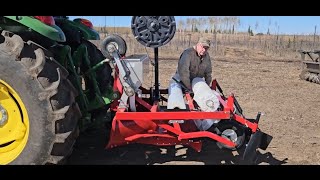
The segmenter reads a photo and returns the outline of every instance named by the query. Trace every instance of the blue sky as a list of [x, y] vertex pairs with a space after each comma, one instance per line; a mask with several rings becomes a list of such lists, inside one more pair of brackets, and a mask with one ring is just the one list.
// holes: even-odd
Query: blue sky
[[[317, 26], [316, 34], [320, 35], [320, 16], [237, 16], [240, 17], [240, 24], [239, 31], [246, 31], [250, 25], [254, 32], [258, 33], [259, 32], [266, 33], [269, 27], [271, 33], [290, 34], [313, 34], [315, 30], [315, 26]], [[123, 26], [130, 27], [131, 23], [132, 16], [69, 16], [71, 20], [77, 18], [85, 18], [91, 21], [96, 26], [105, 26], [103, 25], [114, 27]], [[192, 17], [200, 17], [198, 16], [175, 16], [176, 21]], [[258, 21], [258, 25], [256, 29], [256, 27]]]

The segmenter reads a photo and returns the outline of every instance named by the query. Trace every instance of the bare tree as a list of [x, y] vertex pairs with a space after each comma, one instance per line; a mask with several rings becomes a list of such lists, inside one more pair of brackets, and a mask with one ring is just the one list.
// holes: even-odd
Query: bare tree
[[209, 16], [208, 19], [210, 25], [210, 29], [213, 33], [215, 31], [216, 32], [217, 18], [213, 16]]
[[314, 36], [313, 41], [313, 50], [315, 47], [315, 40], [316, 34], [317, 26], [315, 26]]
[[223, 28], [223, 32], [225, 32], [226, 33], [228, 29], [229, 22], [229, 18], [226, 16], [222, 18]]
[[183, 30], [185, 29], [185, 21], [183, 20], [179, 20], [178, 23], [178, 29]]
[[235, 16], [230, 16], [229, 19], [229, 31], [230, 29], [233, 34], [237, 29], [240, 24], [240, 20], [239, 17]]
[[259, 26], [259, 22], [257, 21], [256, 20], [255, 27], [256, 32], [257, 31]]
[[191, 18], [192, 30], [192, 32], [194, 32], [199, 28], [196, 27], [198, 23], [198, 22], [197, 18]]
[[199, 24], [199, 29], [203, 32], [207, 29], [208, 19], [204, 17], [200, 17], [198, 22]]
[[187, 28], [190, 28], [191, 27], [190, 31], [192, 31], [192, 22], [191, 18], [186, 18], [186, 22]]

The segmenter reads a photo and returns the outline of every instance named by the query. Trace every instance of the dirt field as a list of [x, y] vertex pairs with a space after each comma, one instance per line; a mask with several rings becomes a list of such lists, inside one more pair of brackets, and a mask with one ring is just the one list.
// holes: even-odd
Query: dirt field
[[[213, 60], [214, 71], [213, 75], [219, 82], [226, 95], [233, 92], [238, 100], [247, 118], [254, 118], [259, 111], [264, 113], [260, 120], [260, 128], [265, 132], [273, 136], [273, 140], [266, 151], [260, 151], [256, 164], [287, 165], [304, 165], [309, 164], [316, 165], [320, 164], [320, 85], [298, 79], [301, 69], [300, 64], [298, 60], [262, 59], [247, 58], [247, 59], [225, 57]], [[238, 153], [219, 149], [214, 142], [206, 144], [203, 148], [202, 152], [198, 153], [190, 148], [178, 146], [165, 148], [138, 144], [134, 144], [109, 150], [104, 149], [106, 135], [104, 129], [96, 129], [94, 131], [83, 133], [78, 140], [73, 153], [67, 164], [103, 164], [107, 165], [124, 164], [146, 164], [154, 165], [158, 164], [183, 165], [232, 164], [243, 164]], [[160, 77], [161, 87], [167, 87], [171, 76], [176, 71], [177, 61], [170, 59], [164, 60], [160, 58]]]

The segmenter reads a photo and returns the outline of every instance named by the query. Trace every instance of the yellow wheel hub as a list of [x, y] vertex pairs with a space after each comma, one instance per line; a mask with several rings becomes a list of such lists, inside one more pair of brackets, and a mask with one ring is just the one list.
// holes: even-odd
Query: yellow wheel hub
[[27, 112], [25, 107], [21, 99], [16, 91], [4, 81], [0, 79], [0, 165], [9, 163], [18, 157], [25, 147], [27, 143], [29, 131], [29, 121]]

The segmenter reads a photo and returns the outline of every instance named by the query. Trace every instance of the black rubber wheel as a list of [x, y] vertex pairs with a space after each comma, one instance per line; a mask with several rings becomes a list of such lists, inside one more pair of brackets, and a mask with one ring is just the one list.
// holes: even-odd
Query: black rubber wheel
[[124, 52], [122, 53], [120, 53], [123, 57], [126, 53], [127, 49], [127, 45], [125, 40], [124, 39], [124, 38], [120, 37], [122, 36], [119, 36], [122, 40], [124, 43], [125, 47], [124, 48]]
[[220, 135], [220, 136], [228, 138], [236, 144], [236, 147], [234, 148], [219, 142], [217, 142], [218, 147], [227, 149], [232, 150], [240, 149], [245, 143], [246, 133], [244, 127], [243, 127], [239, 124], [238, 123], [227, 120], [221, 120], [216, 126], [214, 129], [216, 134]]
[[125, 41], [121, 36], [114, 34], [110, 34], [112, 35], [109, 35], [101, 42], [100, 47], [102, 53], [106, 58], [110, 59], [114, 58], [110, 54], [107, 49], [107, 46], [111, 43], [115, 45], [119, 52], [121, 56], [125, 56], [127, 50], [127, 46]]
[[[111, 118], [109, 113], [108, 112], [110, 105], [105, 105], [104, 107], [97, 109], [95, 109], [91, 111], [93, 122], [94, 122], [90, 129], [93, 130], [97, 130], [101, 128], [100, 122], [95, 120], [101, 119], [99, 120], [104, 123], [105, 126], [101, 126], [104, 127], [107, 133], [106, 144], [109, 140], [109, 136], [111, 128], [111, 124], [113, 117], [110, 119]], [[96, 77], [100, 91], [103, 95], [108, 89], [108, 88], [113, 86], [113, 83], [114, 79], [112, 75], [112, 69], [109, 63], [105, 63], [104, 65], [99, 67], [96, 71]], [[82, 40], [82, 44], [85, 44], [88, 50], [89, 57], [90, 61], [92, 67], [104, 60], [105, 58], [102, 53], [95, 45], [90, 42], [86, 40]], [[88, 84], [90, 87], [88, 88], [93, 88], [89, 80]]]
[[[23, 42], [20, 36], [4, 31], [0, 37], [0, 80], [12, 88], [19, 96], [21, 100], [21, 113], [24, 108], [26, 112], [22, 118], [22, 123], [29, 123], [24, 125], [27, 130], [24, 136], [25, 142], [19, 152], [6, 162], [0, 160], [0, 164], [23, 164], [27, 165], [32, 164], [58, 164], [65, 163], [65, 159], [71, 154], [75, 141], [79, 134], [78, 123], [81, 113], [77, 103], [75, 102], [75, 98], [78, 94], [77, 90], [72, 86], [71, 82], [67, 79], [68, 71], [56, 61], [43, 49], [31, 41]], [[8, 150], [9, 146], [19, 140], [14, 140], [13, 142], [0, 145], [0, 156], [4, 153], [10, 154], [12, 150]], [[7, 129], [6, 125], [0, 127], [0, 131]]]

